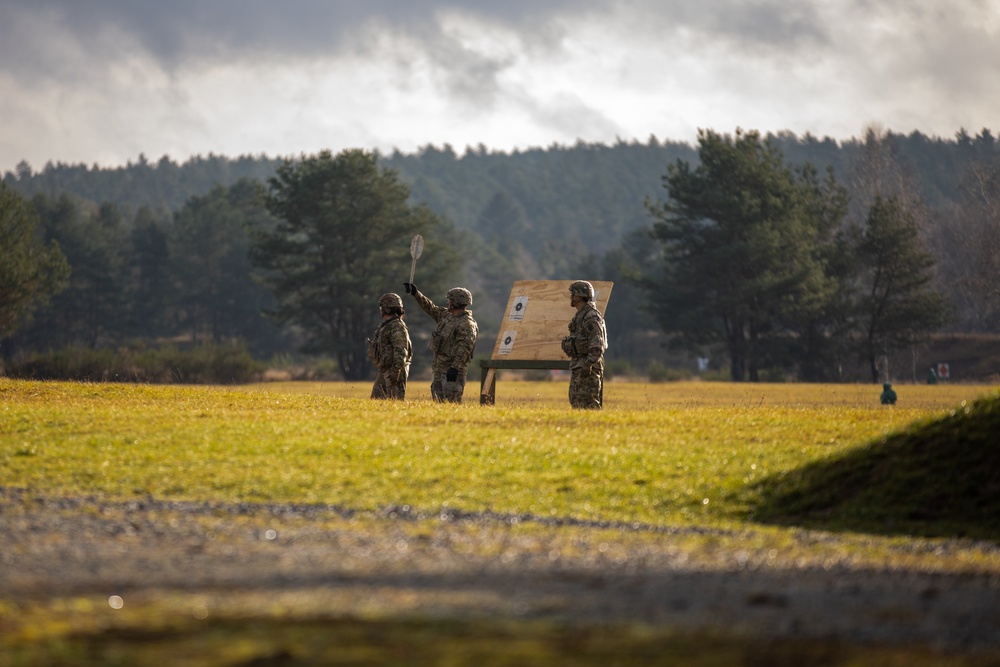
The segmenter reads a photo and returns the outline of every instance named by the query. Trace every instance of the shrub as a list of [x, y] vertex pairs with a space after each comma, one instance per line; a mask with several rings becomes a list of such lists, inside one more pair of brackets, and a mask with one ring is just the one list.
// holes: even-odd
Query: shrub
[[263, 365], [252, 358], [243, 343], [230, 343], [221, 345], [207, 344], [184, 350], [171, 346], [143, 351], [138, 355], [137, 364], [145, 372], [150, 382], [198, 384], [237, 384], [252, 381], [262, 373]]
[[788, 377], [786, 373], [779, 369], [764, 369], [759, 372], [759, 377], [761, 382], [778, 383], [788, 382]]
[[266, 364], [265, 379], [277, 380], [308, 381], [334, 381], [343, 379], [336, 361], [328, 356], [313, 357], [281, 353], [272, 357]]
[[34, 379], [53, 379], [98, 382], [103, 381], [166, 383], [219, 384], [233, 384], [249, 382], [258, 378], [263, 370], [262, 365], [251, 357], [243, 343], [236, 342], [217, 345], [202, 345], [188, 349], [180, 349], [174, 346], [139, 350], [125, 348], [117, 350], [70, 347], [48, 352], [29, 355], [22, 361], [10, 364], [5, 371], [11, 377]]
[[337, 362], [332, 358], [326, 356], [322, 356], [313, 360], [309, 365], [309, 374], [311, 379], [319, 381], [330, 381], [342, 379]]
[[658, 360], [653, 360], [648, 365], [646, 371], [646, 375], [649, 382], [654, 383], [674, 382], [690, 380], [695, 374], [687, 369], [668, 367]]
[[604, 377], [608, 379], [619, 376], [630, 376], [634, 374], [634, 369], [631, 363], [626, 359], [614, 359], [607, 362], [605, 365]]
[[110, 349], [94, 349], [74, 346], [44, 353], [37, 353], [29, 355], [20, 361], [13, 362], [7, 366], [6, 371], [9, 377], [43, 380], [66, 379], [85, 381], [103, 381], [130, 380], [134, 370], [120, 354]]

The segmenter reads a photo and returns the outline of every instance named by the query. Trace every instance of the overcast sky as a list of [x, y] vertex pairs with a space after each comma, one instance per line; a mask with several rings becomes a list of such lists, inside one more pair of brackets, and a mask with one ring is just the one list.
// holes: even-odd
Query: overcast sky
[[958, 129], [1000, 131], [1000, 0], [340, 0], [0, 0], [0, 172], [26, 159], [37, 171], [48, 161], [116, 166], [144, 155], [152, 161], [166, 155], [181, 162], [196, 154], [287, 156], [353, 147], [411, 152], [421, 146], [451, 144], [459, 153], [480, 143], [493, 150], [622, 140], [657, 138], [693, 142], [699, 127], [730, 133], [736, 128], [847, 138], [861, 135], [866, 125], [951, 138]]

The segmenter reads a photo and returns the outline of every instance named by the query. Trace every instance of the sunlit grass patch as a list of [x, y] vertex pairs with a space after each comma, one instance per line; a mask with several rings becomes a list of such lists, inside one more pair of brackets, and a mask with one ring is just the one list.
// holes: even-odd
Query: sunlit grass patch
[[[915, 420], [942, 414], [951, 406], [987, 390], [981, 387], [908, 387], [900, 393], [925, 407], [880, 407], [872, 387], [829, 385], [740, 385], [693, 383], [670, 385], [608, 384], [608, 409], [597, 413], [572, 411], [564, 401], [562, 382], [507, 383], [512, 396], [493, 406], [439, 404], [423, 399], [387, 403], [358, 397], [361, 386], [336, 383], [228, 388], [27, 382], [0, 380], [2, 461], [0, 485], [56, 495], [95, 495], [114, 498], [143, 496], [227, 502], [294, 502], [335, 504], [365, 510], [406, 504], [427, 512], [447, 509], [664, 525], [685, 524], [734, 525], [746, 519], [755, 497], [745, 491], [768, 475], [780, 475], [897, 431]], [[536, 400], [519, 404], [516, 394], [532, 394]]]

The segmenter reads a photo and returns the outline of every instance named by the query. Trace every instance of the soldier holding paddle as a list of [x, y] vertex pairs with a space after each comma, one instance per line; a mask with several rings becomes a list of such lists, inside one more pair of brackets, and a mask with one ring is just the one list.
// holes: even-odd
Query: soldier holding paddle
[[433, 353], [431, 394], [434, 400], [461, 403], [464, 391], [468, 366], [472, 358], [478, 334], [478, 326], [468, 307], [472, 302], [472, 293], [463, 287], [455, 287], [447, 293], [448, 307], [438, 306], [420, 292], [414, 283], [416, 261], [423, 249], [423, 238], [417, 234], [411, 241], [410, 252], [412, 259], [410, 281], [403, 284], [407, 294], [411, 295], [417, 303], [438, 324], [428, 344]]
[[405, 291], [412, 296], [420, 308], [438, 323], [428, 345], [434, 354], [432, 364], [433, 378], [431, 386], [432, 397], [436, 400], [461, 403], [465, 385], [468, 366], [472, 358], [478, 334], [478, 325], [467, 307], [472, 304], [472, 293], [463, 287], [455, 287], [447, 292], [448, 307], [438, 306], [420, 292], [413, 283], [404, 283]]

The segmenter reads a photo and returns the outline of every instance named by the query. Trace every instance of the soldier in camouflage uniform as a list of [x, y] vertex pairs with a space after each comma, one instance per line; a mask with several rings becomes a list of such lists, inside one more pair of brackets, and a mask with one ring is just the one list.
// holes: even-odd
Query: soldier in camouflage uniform
[[472, 358], [478, 334], [478, 326], [470, 311], [466, 310], [472, 302], [471, 291], [457, 286], [447, 292], [448, 307], [437, 306], [410, 283], [403, 283], [407, 293], [413, 296], [420, 308], [436, 321], [437, 326], [428, 345], [434, 354], [432, 364], [433, 378], [430, 391], [434, 400], [461, 403], [466, 381], [467, 369]]
[[594, 304], [594, 288], [588, 281], [575, 281], [570, 287], [571, 305], [578, 310], [569, 324], [569, 335], [562, 340], [562, 349], [570, 358], [571, 378], [569, 392], [569, 400], [573, 408], [594, 409], [602, 409], [604, 354], [607, 348], [607, 335], [603, 317]]
[[368, 356], [377, 369], [377, 374], [370, 398], [377, 399], [404, 399], [409, 368], [412, 357], [412, 346], [406, 325], [402, 319], [405, 313], [401, 297], [394, 293], [388, 293], [379, 298], [379, 305], [383, 320], [368, 341]]

